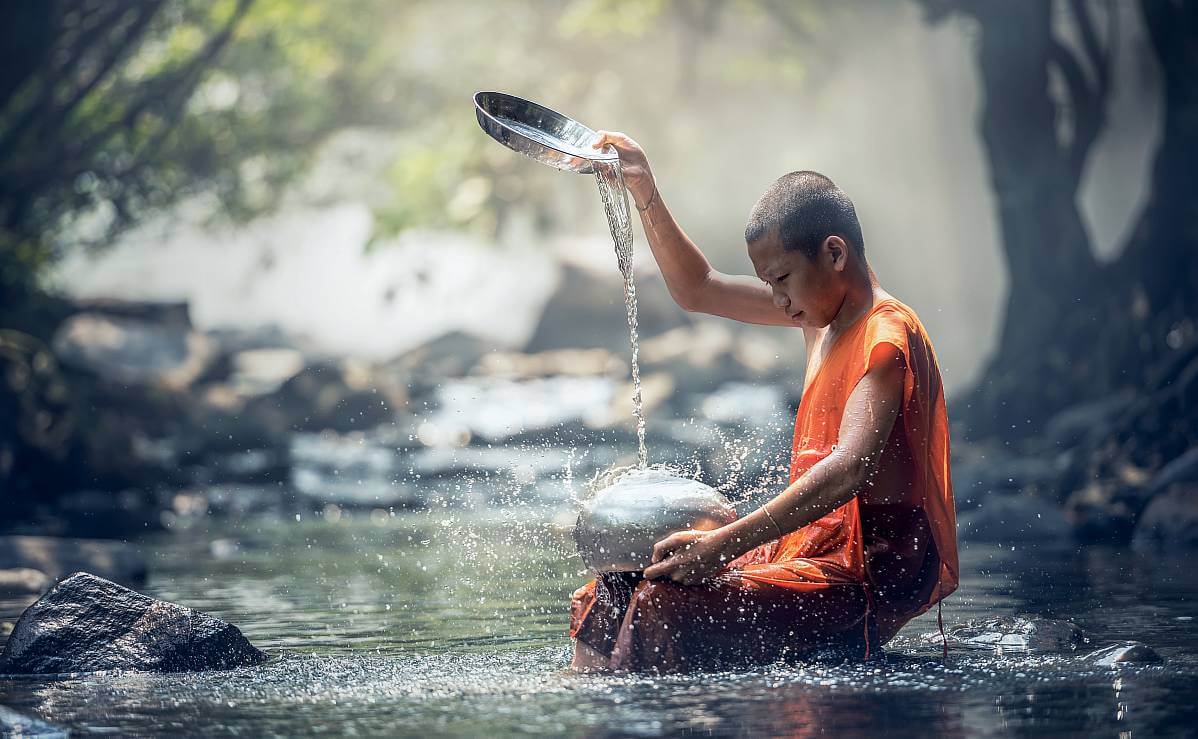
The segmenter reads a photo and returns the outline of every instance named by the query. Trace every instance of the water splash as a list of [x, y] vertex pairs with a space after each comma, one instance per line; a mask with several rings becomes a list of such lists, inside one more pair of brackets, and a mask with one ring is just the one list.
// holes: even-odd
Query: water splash
[[622, 170], [618, 161], [608, 162], [595, 162], [594, 166], [596, 179], [612, 236], [619, 268], [624, 280], [624, 298], [630, 332], [631, 368], [634, 389], [633, 398], [638, 444], [638, 464], [642, 469], [648, 466], [645, 438], [646, 428], [642, 399], [642, 390], [639, 367], [639, 347], [637, 305], [633, 271], [633, 234]]

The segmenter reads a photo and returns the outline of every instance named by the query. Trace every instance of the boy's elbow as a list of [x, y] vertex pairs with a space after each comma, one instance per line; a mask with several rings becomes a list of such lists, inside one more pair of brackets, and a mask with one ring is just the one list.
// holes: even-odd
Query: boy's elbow
[[869, 455], [848, 453], [847, 449], [844, 457], [842, 477], [848, 490], [855, 491], [863, 487], [870, 481], [874, 474], [876, 465], [874, 459]]
[[685, 312], [705, 312], [704, 298], [707, 279], [704, 279], [692, 285], [684, 287], [671, 287], [670, 292], [673, 299]]
[[686, 290], [674, 287], [670, 287], [669, 292], [672, 298], [678, 306], [687, 312], [699, 312], [699, 306], [698, 296], [694, 290]]
[[681, 296], [675, 296], [675, 301], [685, 312], [692, 313], [702, 312], [699, 301], [694, 296], [688, 295]]

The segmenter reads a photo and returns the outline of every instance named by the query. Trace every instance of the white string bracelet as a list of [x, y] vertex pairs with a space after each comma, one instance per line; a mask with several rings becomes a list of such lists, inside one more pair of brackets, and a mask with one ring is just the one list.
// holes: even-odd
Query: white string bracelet
[[778, 537], [780, 538], [785, 535], [776, 521], [765, 505], [761, 505], [760, 509], [767, 517], [776, 529], [778, 533]]

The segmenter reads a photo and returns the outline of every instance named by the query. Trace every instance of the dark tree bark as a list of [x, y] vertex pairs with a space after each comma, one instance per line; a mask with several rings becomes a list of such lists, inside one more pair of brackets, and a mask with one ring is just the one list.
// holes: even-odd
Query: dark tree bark
[[[1069, 49], [1053, 31], [1054, 4], [1040, 0], [923, 0], [932, 21], [957, 12], [977, 21], [977, 60], [984, 99], [979, 121], [995, 195], [1010, 285], [1001, 337], [979, 385], [959, 399], [954, 412], [974, 436], [1035, 434], [1054, 412], [1123, 387], [1139, 388], [1181, 344], [1194, 339], [1195, 294], [1198, 290], [1195, 269], [1196, 228], [1195, 137], [1198, 130], [1198, 4], [1164, 0], [1144, 0], [1143, 13], [1165, 76], [1165, 132], [1153, 172], [1149, 202], [1121, 258], [1105, 268], [1096, 262], [1076, 201], [1087, 156], [1104, 123], [1116, 26], [1111, 6], [1102, 14], [1081, 0], [1060, 5], [1078, 30], [1079, 48]], [[1063, 92], [1053, 95], [1053, 74]]]

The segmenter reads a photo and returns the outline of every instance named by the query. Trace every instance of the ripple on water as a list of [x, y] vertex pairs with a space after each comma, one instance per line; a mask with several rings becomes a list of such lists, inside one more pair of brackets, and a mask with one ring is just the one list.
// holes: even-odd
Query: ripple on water
[[232, 671], [174, 675], [100, 674], [42, 683], [33, 690], [39, 713], [53, 715], [58, 722], [98, 730], [217, 733], [232, 726], [245, 733], [418, 733], [434, 729], [463, 735], [485, 730], [492, 735], [559, 732], [653, 734], [690, 730], [767, 731], [837, 727], [841, 730], [948, 729], [986, 721], [997, 705], [1020, 706], [1026, 720], [1037, 696], [1106, 694], [1112, 707], [1122, 685], [1169, 682], [1198, 687], [1198, 671], [1154, 665], [1095, 668], [1078, 655], [955, 655], [946, 663], [911, 646], [876, 663], [809, 663], [771, 666], [751, 671], [662, 676], [634, 675], [580, 675], [566, 671], [570, 648], [562, 646], [416, 655], [331, 657], [283, 652], [266, 665]]

